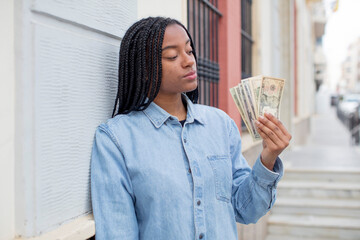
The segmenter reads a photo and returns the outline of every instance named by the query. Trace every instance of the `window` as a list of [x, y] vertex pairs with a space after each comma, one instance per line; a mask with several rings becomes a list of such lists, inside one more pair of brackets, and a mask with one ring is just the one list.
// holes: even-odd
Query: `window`
[[251, 11], [252, 0], [241, 0], [241, 60], [242, 78], [247, 78], [252, 76], [252, 46], [254, 41], [253, 41], [252, 37], [251, 16], [252, 16]]
[[[242, 76], [241, 74], [242, 79], [247, 78], [252, 76], [252, 47], [254, 40], [253, 42], [252, 35], [252, 30], [251, 23], [252, 25], [251, 16], [252, 16], [251, 11], [252, 0], [241, 0], [241, 64]], [[246, 126], [242, 118], [241, 125], [242, 132], [243, 131], [247, 131], [247, 130]]]
[[218, 0], [187, 0], [188, 8], [188, 28], [193, 40], [197, 52], [199, 84], [199, 103], [211, 106], [218, 107], [218, 93], [219, 75], [218, 52], [218, 20], [222, 15], [217, 8], [218, 4]]

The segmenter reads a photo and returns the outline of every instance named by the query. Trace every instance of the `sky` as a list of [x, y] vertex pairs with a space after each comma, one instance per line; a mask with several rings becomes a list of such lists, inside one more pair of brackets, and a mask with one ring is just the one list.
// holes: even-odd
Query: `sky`
[[327, 76], [331, 88], [335, 90], [336, 83], [341, 75], [341, 64], [345, 59], [348, 47], [354, 41], [360, 36], [360, 0], [339, 0], [338, 10], [335, 12], [331, 12], [331, 6], [334, 0], [323, 0], [327, 11], [327, 23], [325, 29], [325, 33], [323, 37], [323, 45], [324, 51], [327, 61]]

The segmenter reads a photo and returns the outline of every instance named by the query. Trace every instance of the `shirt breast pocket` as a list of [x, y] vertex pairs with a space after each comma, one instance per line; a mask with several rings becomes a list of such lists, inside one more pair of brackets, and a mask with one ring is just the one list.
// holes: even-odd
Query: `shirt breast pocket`
[[230, 157], [226, 155], [214, 155], [212, 156], [208, 156], [207, 158], [212, 168], [214, 176], [216, 198], [221, 201], [230, 202], [231, 198], [232, 190], [232, 171], [230, 161]]

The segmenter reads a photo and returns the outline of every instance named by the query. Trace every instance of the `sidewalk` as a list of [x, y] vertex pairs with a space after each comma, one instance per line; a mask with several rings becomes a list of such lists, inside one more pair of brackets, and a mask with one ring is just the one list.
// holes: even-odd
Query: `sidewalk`
[[286, 168], [318, 169], [326, 170], [337, 169], [337, 170], [344, 169], [344, 170], [351, 169], [360, 169], [360, 146], [352, 146], [350, 143], [350, 133], [337, 117], [335, 108], [327, 108], [326, 110], [312, 117], [311, 122], [311, 133], [305, 146], [296, 146], [281, 155]]
[[278, 197], [268, 220], [268, 235], [266, 240], [319, 240], [360, 239], [360, 147], [350, 145], [350, 133], [337, 118], [335, 109], [325, 104], [323, 109], [311, 118], [311, 133], [305, 146], [294, 146], [289, 150], [281, 155], [285, 168], [284, 178], [278, 184]]

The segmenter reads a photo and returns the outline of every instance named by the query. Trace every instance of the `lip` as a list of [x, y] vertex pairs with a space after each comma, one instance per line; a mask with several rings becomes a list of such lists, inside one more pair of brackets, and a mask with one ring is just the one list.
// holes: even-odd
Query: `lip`
[[186, 74], [183, 78], [191, 80], [195, 79], [197, 76], [196, 71], [190, 71], [190, 72]]

